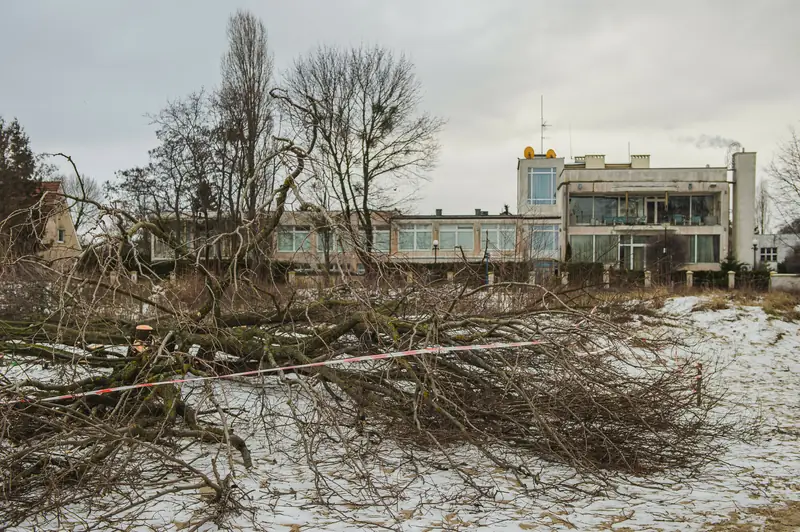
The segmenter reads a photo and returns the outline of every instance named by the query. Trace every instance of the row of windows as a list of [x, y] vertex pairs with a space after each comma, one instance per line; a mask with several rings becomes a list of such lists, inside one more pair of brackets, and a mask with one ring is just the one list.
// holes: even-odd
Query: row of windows
[[[301, 226], [284, 226], [278, 230], [277, 248], [279, 252], [286, 252], [311, 251], [310, 228]], [[331, 242], [331, 233], [322, 230], [318, 235], [317, 253], [341, 253], [354, 247], [343, 242], [341, 238], [336, 238], [336, 242]], [[389, 253], [389, 229], [373, 229], [373, 251]], [[366, 241], [366, 233], [362, 230], [359, 235], [359, 244], [363, 246]]]
[[[646, 265], [646, 248], [651, 244], [659, 250], [663, 243], [655, 236], [656, 241], [652, 242], [653, 237], [629, 235], [571, 235], [570, 239], [571, 261], [576, 262], [590, 262], [610, 264], [620, 262], [626, 268], [638, 270], [643, 269]], [[720, 239], [719, 235], [691, 235], [680, 238], [679, 245], [682, 249], [673, 250], [672, 254], [680, 255], [687, 263], [717, 263], [720, 259], [719, 255]]]
[[713, 195], [679, 195], [671, 196], [667, 199], [660, 197], [630, 196], [590, 196], [570, 196], [569, 201], [570, 224], [583, 224], [608, 225], [616, 223], [646, 223], [655, 224], [668, 223], [678, 225], [718, 225], [718, 203]]
[[[516, 250], [517, 236], [517, 229], [515, 225], [507, 224], [482, 224], [480, 228], [480, 249], [511, 251]], [[432, 224], [405, 224], [398, 227], [398, 250], [403, 252], [408, 251], [432, 251], [434, 242]], [[439, 230], [438, 250], [454, 250], [473, 251], [476, 244], [474, 227], [470, 225], [440, 225]], [[278, 252], [311, 251], [310, 229], [308, 227], [292, 226], [281, 228], [278, 233]], [[558, 225], [534, 225], [529, 227], [531, 234], [531, 244], [534, 251], [553, 251], [558, 249]], [[373, 247], [375, 251], [387, 253], [390, 251], [390, 231], [386, 229], [373, 231]], [[344, 252], [346, 246], [339, 240], [335, 250], [333, 245], [328, 243], [328, 233], [321, 233], [318, 253], [326, 249], [330, 252]], [[363, 231], [360, 237], [365, 240]]]

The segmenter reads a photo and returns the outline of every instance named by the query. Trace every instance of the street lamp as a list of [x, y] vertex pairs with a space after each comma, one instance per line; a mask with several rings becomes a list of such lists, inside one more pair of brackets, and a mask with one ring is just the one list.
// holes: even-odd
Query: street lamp
[[756, 268], [756, 255], [758, 247], [758, 239], [754, 238], [752, 242], [753, 256], [753, 265], [752, 267], [754, 271]]
[[439, 243], [438, 239], [434, 240], [433, 239], [434, 259], [434, 264], [436, 264], [438, 259], [438, 251]]
[[670, 276], [671, 278], [671, 264], [667, 264], [667, 232], [669, 224], [666, 220], [663, 224], [664, 233], [663, 255], [662, 259], [665, 277]]

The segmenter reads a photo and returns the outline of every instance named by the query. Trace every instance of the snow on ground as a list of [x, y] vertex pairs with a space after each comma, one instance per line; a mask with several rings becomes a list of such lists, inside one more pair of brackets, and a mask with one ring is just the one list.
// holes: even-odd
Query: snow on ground
[[[749, 508], [800, 500], [800, 336], [800, 326], [767, 316], [760, 307], [735, 307], [714, 311], [692, 311], [702, 300], [696, 297], [668, 299], [660, 313], [668, 328], [681, 331], [689, 350], [702, 353], [709, 362], [719, 362], [724, 385], [730, 389], [729, 404], [751, 414], [760, 412], [764, 420], [762, 438], [753, 444], [736, 443], [700, 479], [688, 485], [668, 485], [659, 490], [626, 486], [618, 495], [595, 499], [579, 498], [567, 504], [555, 502], [546, 496], [533, 499], [523, 496], [521, 487], [474, 453], [451, 450], [452, 460], [478, 474], [484, 484], [493, 486], [496, 502], [470, 500], [457, 473], [428, 464], [415, 471], [405, 462], [403, 453], [387, 444], [372, 444], [368, 435], [359, 443], [341, 447], [337, 441], [309, 441], [285, 415], [290, 408], [307, 409], [272, 378], [241, 382], [222, 382], [214, 385], [231, 404], [249, 405], [249, 417], [235, 420], [234, 429], [246, 439], [253, 455], [254, 469], [244, 472], [240, 467], [236, 483], [249, 494], [247, 503], [256, 509], [255, 519], [246, 515], [231, 517], [226, 523], [232, 529], [251, 530], [253, 520], [266, 530], [308, 531], [319, 530], [619, 530], [685, 531], [706, 529], [733, 516], [757, 526], [764, 518], [747, 514]], [[157, 530], [178, 531], [204, 504], [199, 495], [189, 501], [184, 495], [155, 504], [147, 513], [148, 524]], [[394, 493], [378, 505], [355, 478], [365, 472], [374, 476], [374, 493]], [[322, 461], [317, 478], [305, 459], [305, 446], [315, 446]], [[569, 472], [550, 464], [542, 464], [543, 478]], [[216, 530], [216, 525], [207, 524], [200, 530]], [[208, 446], [206, 452], [218, 452], [216, 447]], [[354, 457], [343, 461], [342, 454]], [[327, 500], [317, 500], [321, 492]]]

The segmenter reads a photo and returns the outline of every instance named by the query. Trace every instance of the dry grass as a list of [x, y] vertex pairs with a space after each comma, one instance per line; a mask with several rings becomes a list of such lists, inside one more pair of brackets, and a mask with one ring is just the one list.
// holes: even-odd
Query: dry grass
[[717, 311], [729, 308], [731, 302], [729, 293], [716, 293], [706, 298], [705, 300], [693, 307], [692, 311]]
[[732, 512], [729, 519], [718, 523], [706, 525], [705, 530], [719, 532], [787, 532], [800, 530], [800, 502], [789, 502], [784, 505], [749, 509], [744, 510], [745, 514], [761, 516], [766, 518], [765, 523], [754, 523], [749, 520], [744, 521], [740, 520], [740, 512]]
[[761, 305], [763, 309], [768, 315], [784, 318], [792, 321], [800, 318], [800, 312], [794, 309], [800, 304], [800, 298], [797, 294], [782, 292], [770, 292], [764, 296]]

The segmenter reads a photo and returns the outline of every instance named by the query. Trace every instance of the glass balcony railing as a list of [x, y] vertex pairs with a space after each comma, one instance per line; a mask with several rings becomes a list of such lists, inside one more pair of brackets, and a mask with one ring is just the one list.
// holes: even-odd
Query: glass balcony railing
[[672, 226], [700, 226], [719, 225], [718, 217], [709, 215], [707, 216], [691, 216], [679, 214], [665, 215], [658, 220], [650, 219], [644, 216], [605, 216], [599, 219], [585, 220], [581, 220], [575, 219], [571, 220], [573, 225], [639, 225], [662, 226], [666, 224]]

